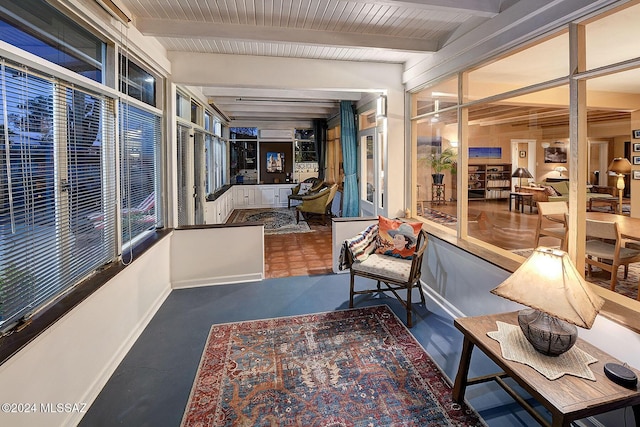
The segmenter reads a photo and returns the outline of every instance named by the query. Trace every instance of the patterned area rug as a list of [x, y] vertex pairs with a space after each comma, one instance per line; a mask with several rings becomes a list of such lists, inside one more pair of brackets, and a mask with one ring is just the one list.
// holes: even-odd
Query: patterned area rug
[[403, 324], [386, 305], [318, 314], [216, 325], [211, 328], [182, 422], [182, 426], [283, 426], [404, 426], [485, 425], [476, 412], [466, 405], [456, 405], [451, 400], [451, 387], [437, 366]]
[[452, 225], [457, 223], [457, 219], [455, 216], [429, 208], [430, 207], [424, 207], [421, 216], [430, 220], [437, 223], [447, 225]]
[[253, 222], [264, 222], [265, 234], [303, 233], [312, 231], [307, 223], [302, 221], [296, 224], [296, 213], [295, 209], [281, 208], [266, 208], [262, 209], [249, 209], [237, 210], [232, 218], [232, 223]]
[[[638, 294], [638, 285], [640, 277], [640, 264], [630, 264], [627, 278], [624, 280], [624, 268], [620, 266], [617, 276], [618, 280], [616, 285], [615, 292], [631, 298], [635, 300]], [[586, 277], [586, 280], [599, 286], [610, 290], [610, 273], [593, 266], [591, 278]], [[526, 258], [532, 253], [532, 249], [524, 249], [520, 250], [514, 250], [513, 252]]]

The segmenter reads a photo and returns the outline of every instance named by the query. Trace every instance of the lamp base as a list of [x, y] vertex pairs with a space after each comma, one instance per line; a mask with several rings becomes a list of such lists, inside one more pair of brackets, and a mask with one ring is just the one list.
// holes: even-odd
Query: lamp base
[[576, 343], [578, 332], [576, 326], [554, 317], [534, 309], [524, 309], [519, 312], [518, 317], [518, 323], [526, 338], [538, 352], [550, 356], [557, 356], [569, 350]]

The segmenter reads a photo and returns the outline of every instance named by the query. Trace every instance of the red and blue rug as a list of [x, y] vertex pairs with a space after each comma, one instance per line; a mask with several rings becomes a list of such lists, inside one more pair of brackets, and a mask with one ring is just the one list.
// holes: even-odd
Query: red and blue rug
[[457, 223], [457, 218], [454, 216], [428, 207], [424, 207], [420, 216], [421, 216], [429, 220], [440, 224], [447, 225], [452, 225]]
[[386, 305], [317, 314], [216, 325], [211, 328], [182, 422], [183, 426], [440, 426], [448, 425], [467, 426], [485, 425], [476, 412], [468, 406], [455, 404], [451, 399], [451, 386], [432, 359]]

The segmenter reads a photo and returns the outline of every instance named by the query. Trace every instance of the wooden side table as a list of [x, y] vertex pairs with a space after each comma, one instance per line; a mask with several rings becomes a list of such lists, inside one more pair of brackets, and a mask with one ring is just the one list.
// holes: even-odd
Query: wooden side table
[[445, 194], [445, 184], [432, 184], [432, 203], [435, 204], [444, 204], [446, 203]]
[[[491, 381], [495, 381], [535, 418], [540, 424], [554, 427], [567, 426], [575, 420], [621, 408], [632, 406], [637, 426], [640, 421], [640, 392], [636, 389], [631, 390], [616, 384], [607, 378], [603, 370], [604, 365], [611, 362], [621, 364], [621, 362], [594, 346], [579, 338], [575, 345], [598, 360], [589, 366], [596, 378], [596, 382], [574, 376], [566, 375], [552, 381], [527, 365], [503, 359], [499, 342], [487, 336], [488, 332], [497, 330], [496, 322], [500, 321], [517, 325], [517, 312], [511, 312], [484, 316], [459, 318], [454, 320], [455, 325], [464, 335], [463, 348], [452, 394], [454, 401], [460, 403], [464, 400], [465, 391], [467, 386]], [[504, 371], [476, 378], [468, 378], [471, 356], [475, 345]], [[502, 379], [506, 377], [510, 377], [547, 409], [553, 415], [551, 424], [544, 418], [508, 385]], [[640, 377], [640, 371], [633, 369], [636, 375]]]
[[524, 207], [525, 203], [529, 205], [530, 214], [532, 212], [533, 200], [533, 193], [515, 192], [511, 192], [509, 202], [509, 210], [512, 211], [512, 200], [514, 200], [515, 207], [516, 211], [520, 206], [521, 213], [524, 213]]

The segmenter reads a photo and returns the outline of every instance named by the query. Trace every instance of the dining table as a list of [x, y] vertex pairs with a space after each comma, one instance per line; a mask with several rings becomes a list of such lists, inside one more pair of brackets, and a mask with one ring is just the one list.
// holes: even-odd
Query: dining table
[[638, 218], [622, 215], [603, 212], [586, 212], [586, 219], [601, 221], [614, 222], [618, 223], [618, 228], [622, 237], [628, 239], [640, 241], [640, 218]]

